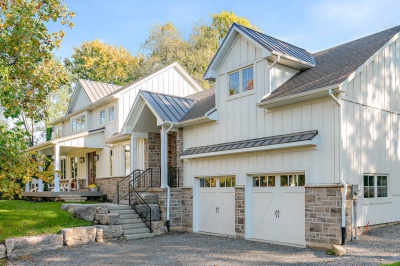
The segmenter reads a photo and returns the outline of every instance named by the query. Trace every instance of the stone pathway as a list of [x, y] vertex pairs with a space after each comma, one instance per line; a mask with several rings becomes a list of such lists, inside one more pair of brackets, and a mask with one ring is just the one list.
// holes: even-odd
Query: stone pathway
[[190, 233], [174, 233], [153, 238], [129, 241], [106, 243], [95, 243], [91, 245], [76, 246], [72, 248], [66, 247], [56, 251], [43, 253], [17, 261], [9, 262], [8, 265], [127, 265], [137, 264], [142, 265], [294, 265], [378, 265], [400, 261], [400, 224], [371, 231], [369, 236], [363, 236], [356, 242], [351, 243], [345, 246], [348, 255], [341, 257], [327, 256], [324, 251], [288, 247], [244, 240]]

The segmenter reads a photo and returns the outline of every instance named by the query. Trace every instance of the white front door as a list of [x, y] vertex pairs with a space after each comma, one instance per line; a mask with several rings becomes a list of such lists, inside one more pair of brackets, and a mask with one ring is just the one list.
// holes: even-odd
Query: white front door
[[235, 235], [235, 177], [219, 178], [214, 177], [212, 178], [204, 178], [200, 179], [200, 184], [198, 196], [198, 217], [199, 231], [203, 232], [227, 235]]
[[270, 176], [266, 175], [262, 176], [253, 177], [252, 197], [251, 238], [258, 240], [263, 240], [271, 242], [293, 245], [305, 246], [305, 200], [304, 175], [290, 175]]

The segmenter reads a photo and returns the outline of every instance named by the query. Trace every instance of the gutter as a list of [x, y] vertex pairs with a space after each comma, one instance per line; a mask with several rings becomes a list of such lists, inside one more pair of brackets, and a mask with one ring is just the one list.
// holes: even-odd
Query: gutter
[[342, 136], [341, 132], [342, 116], [342, 106], [338, 99], [333, 95], [332, 89], [329, 89], [329, 96], [335, 101], [339, 108], [339, 130], [340, 134], [339, 141], [339, 166], [340, 182], [343, 186], [344, 187], [342, 195], [341, 211], [342, 221], [341, 225], [342, 237], [342, 245], [345, 245], [346, 233], [346, 222], [345, 207], [346, 197], [347, 187], [347, 183], [344, 181], [343, 172], [341, 153], [341, 142]]
[[[166, 180], [167, 194], [167, 219], [166, 224], [168, 231], [169, 233], [170, 231], [170, 199], [170, 188], [168, 184], [168, 180]], [[166, 135], [167, 136], [168, 136], [168, 132], [173, 128], [174, 124], [171, 124], [170, 126], [165, 133]], [[167, 177], [168, 175], [168, 167], [167, 169]], [[167, 146], [169, 145], [167, 144], [166, 144]]]

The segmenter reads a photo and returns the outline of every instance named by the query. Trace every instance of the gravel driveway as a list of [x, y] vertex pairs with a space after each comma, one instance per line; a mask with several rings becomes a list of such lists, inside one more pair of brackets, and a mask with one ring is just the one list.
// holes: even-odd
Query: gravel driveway
[[314, 265], [376, 265], [400, 261], [400, 224], [371, 231], [369, 236], [361, 236], [358, 241], [346, 245], [347, 255], [342, 257], [338, 257], [326, 255], [324, 251], [288, 247], [244, 240], [190, 233], [173, 233], [150, 239], [137, 240], [78, 246], [73, 248], [67, 247], [57, 251], [38, 254], [23, 260], [9, 262], [9, 265], [129, 265], [135, 264], [140, 265], [286, 265], [291, 264]]

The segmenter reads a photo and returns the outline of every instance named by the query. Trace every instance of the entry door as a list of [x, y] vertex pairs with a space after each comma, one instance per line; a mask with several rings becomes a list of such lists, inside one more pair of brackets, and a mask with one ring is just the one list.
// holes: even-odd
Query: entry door
[[96, 152], [90, 152], [92, 153], [88, 153], [88, 177], [89, 185], [93, 183], [95, 183], [96, 175], [96, 162], [95, 158]]
[[[293, 175], [271, 176], [263, 176], [253, 177], [252, 200], [251, 234], [253, 239], [263, 240], [285, 244], [305, 246], [305, 200], [304, 175]], [[301, 181], [298, 183], [299, 177]]]
[[204, 232], [227, 235], [235, 235], [235, 177], [219, 178], [212, 178], [204, 178], [200, 179], [198, 212], [199, 226], [199, 231]]

